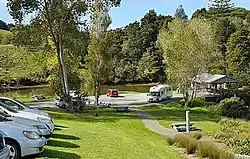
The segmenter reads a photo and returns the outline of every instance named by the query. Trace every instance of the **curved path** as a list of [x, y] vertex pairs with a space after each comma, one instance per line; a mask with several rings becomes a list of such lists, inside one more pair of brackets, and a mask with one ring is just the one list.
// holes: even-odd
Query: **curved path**
[[146, 112], [145, 111], [137, 110], [136, 114], [140, 117], [145, 126], [149, 129], [157, 133], [168, 136], [177, 134], [177, 132], [173, 129], [166, 128], [158, 123], [158, 121], [157, 121], [151, 116]]

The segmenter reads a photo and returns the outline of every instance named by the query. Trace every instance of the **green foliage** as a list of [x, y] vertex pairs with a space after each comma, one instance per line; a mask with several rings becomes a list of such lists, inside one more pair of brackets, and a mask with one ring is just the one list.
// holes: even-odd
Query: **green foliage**
[[246, 74], [250, 71], [250, 40], [249, 35], [250, 35], [249, 31], [245, 28], [242, 28], [238, 30], [233, 34], [232, 34], [227, 43], [227, 48], [226, 59], [228, 67], [228, 73], [234, 75], [234, 77], [244, 77], [240, 75], [242, 74], [247, 75], [245, 78], [240, 78], [242, 79], [242, 83], [243, 85], [247, 84], [248, 79], [250, 76], [250, 74]]
[[195, 152], [197, 148], [197, 140], [193, 138], [188, 136], [188, 135], [183, 134], [180, 134], [176, 135], [176, 142], [180, 147], [185, 148], [186, 148], [188, 154], [192, 154], [195, 153]]
[[249, 122], [244, 121], [242, 120], [224, 119], [220, 121], [220, 131], [216, 134], [216, 138], [222, 139], [226, 141], [227, 146], [231, 149], [236, 153], [245, 155], [249, 155], [250, 153], [250, 135], [249, 126], [250, 126]]
[[215, 159], [234, 159], [234, 154], [231, 153], [221, 148], [213, 142], [209, 141], [199, 141], [198, 143], [197, 154], [204, 158]]
[[0, 44], [0, 67], [1, 71], [0, 80], [3, 82], [8, 82], [11, 80], [16, 80], [18, 81], [22, 79], [30, 79], [40, 81], [43, 77], [45, 73], [45, 71], [46, 57], [40, 52], [30, 53], [27, 49], [20, 47], [10, 46], [12, 45], [6, 46], [1, 46]]
[[232, 8], [234, 7], [234, 3], [233, 5], [232, 0], [209, 0], [210, 4], [209, 5], [210, 14], [214, 17], [220, 17], [229, 16]]
[[9, 30], [9, 27], [8, 26], [4, 21], [0, 20], [0, 30]]
[[[212, 102], [208, 102], [204, 99], [199, 97], [196, 97], [196, 98], [192, 100], [193, 99], [189, 98], [188, 106], [193, 108], [194, 107], [204, 107], [209, 106], [213, 104]], [[185, 100], [183, 99], [179, 101], [180, 104], [184, 106], [185, 104]]]
[[164, 81], [164, 74], [165, 74], [162, 61], [163, 61], [162, 56], [159, 50], [152, 49], [148, 49], [143, 55], [138, 64], [137, 71], [138, 79], [142, 81], [152, 82], [155, 81], [159, 80], [160, 81]]
[[227, 73], [227, 69], [226, 54], [227, 49], [226, 45], [228, 40], [233, 33], [234, 33], [236, 29], [234, 24], [227, 18], [220, 18], [220, 19], [216, 21], [214, 25], [215, 35], [216, 47], [218, 52], [217, 59], [219, 60], [214, 61], [212, 69], [213, 74], [214, 73], [223, 74]]
[[211, 60], [215, 55], [214, 48], [214, 38], [212, 28], [209, 22], [199, 19], [194, 19], [187, 22], [183, 21], [178, 18], [169, 24], [169, 29], [162, 29], [158, 38], [158, 42], [164, 54], [163, 54], [166, 66], [166, 71], [168, 83], [169, 83], [174, 87], [178, 87], [185, 96], [186, 102], [188, 98], [188, 88], [190, 87], [192, 79], [199, 73], [207, 71], [210, 65]]
[[10, 31], [2, 30], [0, 28], [0, 45], [4, 45], [11, 44], [12, 43], [13, 35]]
[[248, 112], [248, 108], [243, 101], [242, 102], [239, 98], [235, 97], [233, 97], [229, 99], [225, 99], [220, 102], [218, 106], [219, 107], [221, 111], [221, 115], [228, 117], [235, 118], [243, 118], [247, 116]]

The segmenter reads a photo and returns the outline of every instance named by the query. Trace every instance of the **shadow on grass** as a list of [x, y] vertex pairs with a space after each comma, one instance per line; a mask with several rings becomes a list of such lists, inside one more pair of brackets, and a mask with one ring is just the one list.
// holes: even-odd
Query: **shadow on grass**
[[54, 150], [48, 149], [45, 148], [45, 150], [42, 154], [38, 155], [31, 156], [24, 158], [27, 159], [42, 158], [48, 158], [63, 159], [78, 159], [82, 158], [78, 155], [73, 153], [61, 151]]
[[72, 143], [70, 142], [55, 140], [51, 140], [48, 142], [48, 146], [58, 147], [69, 148], [78, 148], [81, 146]]
[[81, 138], [73, 136], [74, 135], [57, 134], [52, 134], [51, 138], [63, 139], [68, 140], [80, 140]]
[[61, 131], [63, 129], [55, 127], [54, 130], [55, 131]]
[[58, 125], [55, 125], [55, 127], [60, 128], [68, 128], [70, 127]]

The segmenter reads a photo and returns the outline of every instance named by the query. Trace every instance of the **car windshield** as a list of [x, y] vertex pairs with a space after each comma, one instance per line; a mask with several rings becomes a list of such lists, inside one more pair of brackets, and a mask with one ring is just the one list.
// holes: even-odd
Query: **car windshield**
[[11, 112], [16, 113], [18, 112], [10, 106], [7, 105], [1, 102], [0, 101], [0, 106], [4, 107], [6, 109]]
[[150, 92], [150, 96], [159, 96], [159, 92]]
[[[32, 109], [32, 108], [25, 104], [15, 99], [16, 103], [20, 105], [21, 106], [26, 107], [30, 109]], [[23, 109], [25, 109], [24, 107]]]

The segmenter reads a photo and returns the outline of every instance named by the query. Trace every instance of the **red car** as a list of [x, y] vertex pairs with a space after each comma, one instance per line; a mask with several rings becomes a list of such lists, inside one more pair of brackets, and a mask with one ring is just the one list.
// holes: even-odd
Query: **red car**
[[118, 97], [118, 91], [115, 89], [109, 89], [107, 92], [107, 96], [112, 97]]

